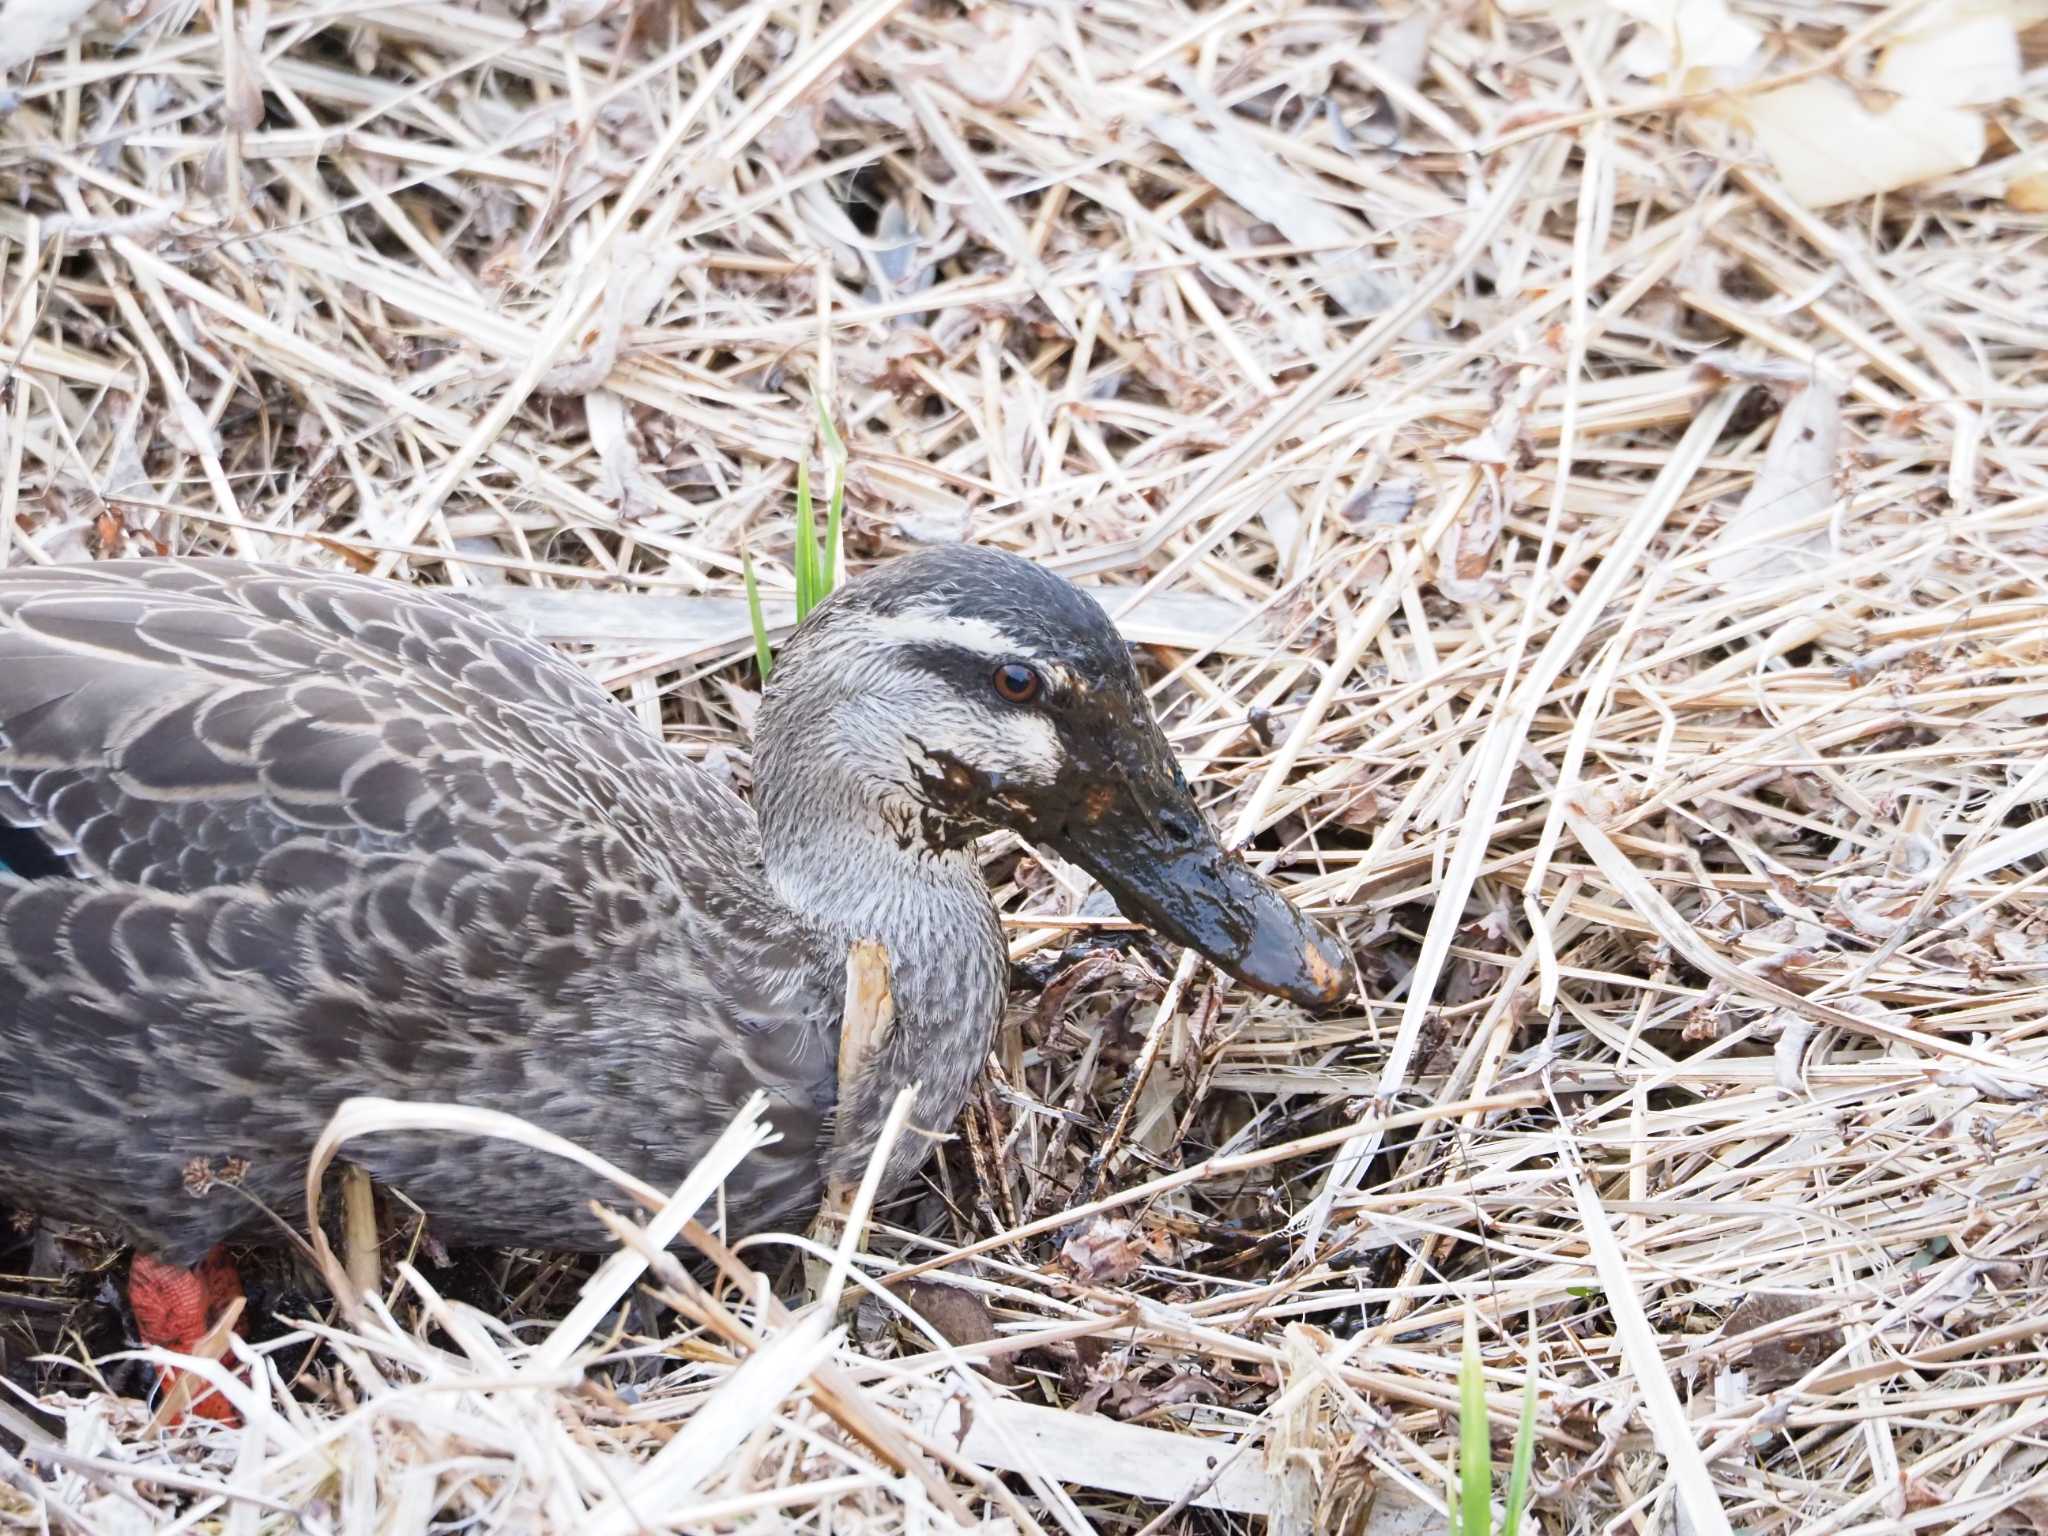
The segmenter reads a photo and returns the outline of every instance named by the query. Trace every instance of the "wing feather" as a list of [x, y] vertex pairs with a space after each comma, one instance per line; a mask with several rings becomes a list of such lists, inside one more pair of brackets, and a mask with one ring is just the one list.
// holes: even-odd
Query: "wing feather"
[[[658, 1177], [688, 1165], [757, 1070], [784, 1070], [805, 1110], [831, 1089], [831, 1054], [809, 1039], [836, 1010], [834, 987], [796, 925], [767, 911], [754, 817], [728, 790], [670, 754], [567, 659], [492, 618], [400, 584], [219, 561], [139, 561], [0, 572], [0, 827], [63, 871], [0, 868], [0, 1055], [34, 1068], [0, 1075], [0, 1192], [126, 1225], [173, 1253], [194, 1251], [250, 1217], [248, 1201], [194, 1197], [194, 1169], [230, 1165], [264, 1204], [291, 1211], [306, 1149], [338, 1099], [353, 1092], [458, 1099], [518, 1112]], [[417, 1139], [364, 1153], [444, 1221], [444, 1233], [481, 1240], [602, 1239], [584, 1215], [588, 1185], [547, 1164], [519, 1168], [520, 1208], [503, 1204], [511, 1166], [496, 1152], [466, 1162]], [[793, 1112], [762, 1186], [798, 1190], [817, 1170], [806, 1118]], [[650, 1095], [663, 1106], [622, 1115], [625, 1099]], [[647, 1127], [676, 1123], [651, 1149]]]

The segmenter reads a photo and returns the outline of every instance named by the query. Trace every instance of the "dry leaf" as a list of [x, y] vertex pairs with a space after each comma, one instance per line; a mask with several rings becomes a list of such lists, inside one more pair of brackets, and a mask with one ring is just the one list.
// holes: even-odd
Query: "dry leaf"
[[1492, 566], [1494, 551], [1502, 529], [1504, 514], [1502, 499], [1491, 485], [1483, 485], [1452, 529], [1450, 558], [1437, 573], [1435, 585], [1446, 597], [1459, 602], [1475, 602], [1491, 594], [1494, 584], [1486, 578]]
[[1982, 159], [1988, 142], [1985, 121], [1975, 105], [2014, 96], [2020, 89], [2020, 52], [2012, 11], [2003, 5], [1966, 5], [1952, 1], [1925, 12], [1881, 54], [1872, 79], [1891, 101], [1866, 100], [1839, 79], [1817, 77], [1753, 97], [1735, 107], [1793, 196], [1812, 207], [1826, 207], [1970, 169]]
[[1947, 106], [1987, 105], [2019, 94], [2021, 86], [2020, 50], [2013, 15], [2002, 5], [1968, 5], [1949, 0], [1913, 14], [1912, 24], [1885, 48], [1873, 76], [1878, 85], [1910, 99]]
[[619, 235], [610, 246], [609, 268], [599, 308], [576, 342], [576, 352], [561, 356], [535, 387], [542, 393], [582, 395], [600, 387], [615, 367], [626, 330], [646, 324], [664, 300], [687, 258], [684, 253], [636, 232]]
[[802, 103], [777, 117], [762, 133], [757, 141], [758, 146], [784, 172], [793, 172], [817, 156], [821, 141], [819, 126], [823, 103], [818, 102]]
[[1808, 207], [1828, 207], [1968, 169], [1982, 157], [1987, 136], [1981, 114], [1967, 108], [1941, 107], [1903, 99], [1884, 112], [1871, 112], [1848, 87], [1836, 80], [1816, 78], [1751, 98], [1739, 109], [1790, 194]]
[[2018, 1500], [2011, 1508], [2011, 1514], [2026, 1520], [2026, 1529], [2036, 1536], [2048, 1536], [2048, 1498], [2038, 1494], [2030, 1494]]
[[1395, 302], [1395, 290], [1367, 268], [1356, 252], [1370, 241], [1370, 232], [1349, 212], [1332, 205], [1313, 181], [1288, 167], [1228, 114], [1218, 112], [1199, 122], [1195, 114], [1154, 116], [1146, 122], [1146, 130], [1174, 151], [1193, 171], [1253, 215], [1273, 225], [1289, 240], [1310, 247], [1339, 247], [1338, 253], [1319, 259], [1322, 280], [1336, 303], [1354, 317], [1379, 313]]
[[1131, 1221], [1098, 1215], [1085, 1231], [1067, 1240], [1060, 1253], [1082, 1279], [1091, 1283], [1113, 1283], [1127, 1277], [1148, 1262], [1162, 1261], [1173, 1256], [1170, 1241], [1161, 1234], [1148, 1234]]
[[2015, 177], [2009, 181], [2004, 195], [2007, 205], [2017, 212], [2034, 213], [2048, 212], [2048, 171]]
[[1841, 401], [1833, 382], [1822, 375], [1792, 396], [1783, 409], [1760, 468], [1736, 513], [1726, 522], [1718, 541], [1725, 546], [1741, 545], [1709, 559], [1709, 576], [1739, 588], [1766, 584], [1798, 571], [1814, 569], [1825, 560], [1828, 542], [1825, 530], [1776, 538], [1771, 537], [1825, 510], [1836, 501], [1835, 476], [1840, 448]]
[[[959, 1348], [992, 1342], [998, 1338], [992, 1311], [985, 1297], [961, 1287], [913, 1279], [898, 1289], [902, 1300], [952, 1346]], [[1006, 1385], [1017, 1380], [1014, 1363], [1006, 1357], [999, 1356], [983, 1363], [991, 1378]]]
[[96, 0], [0, 0], [0, 72], [65, 45], [94, 7]]
[[1726, 0], [1610, 0], [1614, 7], [1642, 23], [1623, 56], [1625, 67], [1643, 78], [1663, 80], [1675, 90], [1698, 90], [1727, 77], [1754, 57], [1762, 40], [1762, 31], [1733, 12]]
[[949, 31], [949, 39], [958, 49], [945, 72], [946, 83], [964, 97], [985, 107], [998, 107], [1012, 100], [1020, 91], [1043, 50], [1054, 42], [1048, 22], [1026, 12], [992, 8]]
[[[1728, 1316], [1721, 1331], [1723, 1339], [1731, 1342], [1731, 1357], [1743, 1364], [1758, 1385], [1767, 1387], [1802, 1377], [1844, 1344], [1840, 1328], [1817, 1319], [1810, 1324], [1797, 1321], [1825, 1306], [1822, 1298], [1803, 1294], [1760, 1291], [1749, 1294]], [[1743, 1336], [1768, 1331], [1768, 1335], [1746, 1345], [1739, 1343]]]
[[1340, 509], [1339, 516], [1347, 523], [1360, 528], [1397, 526], [1406, 520], [1415, 507], [1419, 486], [1412, 480], [1379, 481], [1359, 489]]
[[1427, 64], [1429, 40], [1437, 19], [1431, 7], [1423, 7], [1383, 28], [1374, 43], [1374, 61], [1384, 76], [1411, 87], [1418, 85], [1423, 78]]
[[596, 389], [584, 396], [586, 419], [591, 445], [596, 449], [601, 463], [600, 493], [615, 502], [622, 517], [629, 520], [645, 516], [657, 507], [661, 489], [646, 472], [630, 432], [624, 400], [610, 390]]

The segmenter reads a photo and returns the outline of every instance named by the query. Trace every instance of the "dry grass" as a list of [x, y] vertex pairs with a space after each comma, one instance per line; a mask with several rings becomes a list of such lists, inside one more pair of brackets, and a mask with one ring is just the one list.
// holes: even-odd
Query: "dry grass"
[[[248, 1432], [161, 1430], [71, 1369], [42, 1375], [69, 1446], [0, 1457], [0, 1525], [74, 1531], [1204, 1530], [1441, 1529], [1462, 1317], [1479, 1312], [1496, 1415], [1540, 1373], [1539, 1516], [1555, 1532], [2048, 1530], [2048, 1187], [2048, 443], [2048, 220], [2026, 211], [2048, 142], [2035, 31], [2026, 90], [1989, 106], [1995, 165], [1817, 214], [1798, 206], [1705, 97], [1629, 73], [1639, 27], [1616, 9], [1383, 11], [1285, 1], [974, 6], [871, 0], [536, 7], [142, 0], [17, 69], [0, 133], [0, 562], [222, 549], [458, 586], [569, 645], [651, 725], [742, 778], [752, 682], [738, 576], [743, 545], [784, 591], [794, 476], [823, 396], [851, 447], [850, 546], [861, 560], [922, 540], [972, 536], [1136, 595], [1167, 722], [1220, 822], [1360, 949], [1368, 1002], [1322, 1022], [1138, 955], [1078, 951], [1071, 873], [987, 850], [1031, 987], [930, 1186], [809, 1266], [852, 1310], [784, 1310], [804, 1289], [788, 1243], [745, 1244], [713, 1293], [654, 1250], [695, 1207], [664, 1192], [567, 1323], [577, 1276], [534, 1261], [500, 1269], [500, 1308], [444, 1300], [427, 1257], [386, 1250], [387, 1292], [270, 1340]], [[1923, 7], [1746, 0], [1761, 77], [1867, 76], [1871, 45]], [[42, 1306], [81, 1287], [24, 1276], [0, 1284]]]

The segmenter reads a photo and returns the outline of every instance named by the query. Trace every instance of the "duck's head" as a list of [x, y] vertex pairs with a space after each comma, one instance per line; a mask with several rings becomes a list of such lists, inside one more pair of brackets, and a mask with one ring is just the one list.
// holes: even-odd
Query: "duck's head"
[[1069, 582], [1022, 558], [986, 549], [948, 547], [899, 558], [836, 592], [792, 635], [776, 665], [760, 720], [761, 792], [769, 832], [804, 810], [858, 814], [904, 850], [942, 853], [994, 828], [1006, 829], [1081, 866], [1110, 892], [1125, 915], [1198, 952], [1252, 987], [1315, 1007], [1335, 1004], [1350, 990], [1352, 970], [1346, 952], [1215, 839], [1152, 712], [1125, 643], [1101, 607]]

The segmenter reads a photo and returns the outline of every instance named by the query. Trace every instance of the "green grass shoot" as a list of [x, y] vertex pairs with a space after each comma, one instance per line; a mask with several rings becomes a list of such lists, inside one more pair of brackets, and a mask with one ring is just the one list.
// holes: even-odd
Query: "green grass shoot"
[[1460, 1367], [1459, 1462], [1449, 1528], [1450, 1536], [1516, 1536], [1526, 1507], [1534, 1453], [1536, 1383], [1533, 1325], [1527, 1358], [1530, 1363], [1522, 1396], [1502, 1521], [1497, 1534], [1493, 1529], [1492, 1506], [1493, 1472], [1490, 1431], [1475, 1316], [1468, 1309]]
[[[816, 407], [822, 435], [833, 470], [821, 548], [807, 462], [798, 461], [796, 533], [792, 556], [797, 622], [801, 623], [836, 587], [842, 566], [841, 551], [847, 451], [819, 395]], [[743, 575], [758, 667], [764, 685], [771, 674], [773, 661], [757, 578], [750, 554], [743, 553]]]
[[[841, 528], [846, 476], [847, 450], [825, 408], [822, 396], [817, 396], [816, 403], [821, 432], [833, 469], [833, 482], [828, 507], [823, 556], [822, 590], [818, 592], [818, 600], [829, 594], [837, 584], [840, 562]], [[803, 616], [800, 599], [799, 622]]]
[[1537, 1380], [1534, 1366], [1535, 1334], [1532, 1321], [1528, 1350], [1525, 1356], [1525, 1380], [1513, 1449], [1510, 1479], [1506, 1500], [1503, 1536], [1517, 1536], [1521, 1518], [1527, 1506], [1535, 1445], [1535, 1419]]
[[743, 552], [743, 575], [757, 662], [762, 682], [766, 682], [772, 669], [772, 651], [769, 643], [757, 579], [750, 553]]

